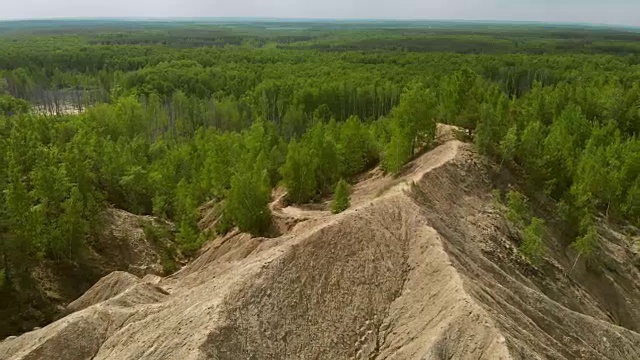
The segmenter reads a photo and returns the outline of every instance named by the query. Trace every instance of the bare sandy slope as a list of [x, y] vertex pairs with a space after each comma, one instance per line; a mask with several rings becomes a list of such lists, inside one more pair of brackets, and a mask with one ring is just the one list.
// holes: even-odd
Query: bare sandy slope
[[397, 180], [374, 170], [353, 187], [352, 208], [336, 216], [320, 210], [281, 207], [276, 200], [272, 207], [279, 220], [292, 220], [286, 234], [274, 239], [253, 238], [236, 232], [211, 241], [196, 260], [171, 277], [140, 279], [126, 273], [115, 273], [104, 279], [71, 306], [76, 312], [40, 330], [0, 343], [0, 359], [457, 359], [640, 359], [640, 334], [634, 332], [640, 324], [640, 275], [632, 262], [634, 254], [612, 229], [603, 239], [603, 251], [609, 263], [599, 275], [588, 274], [580, 261], [573, 274], [568, 272], [573, 264], [569, 250], [555, 250], [552, 237], [544, 264], [534, 269], [517, 254], [512, 230], [493, 203], [489, 165], [473, 153], [470, 146], [451, 139], [414, 161]]
[[[114, 271], [122, 270], [138, 276], [144, 276], [148, 274], [163, 275], [180, 266], [183, 258], [171, 239], [172, 224], [150, 216], [139, 216], [121, 210], [110, 208], [101, 215], [99, 231], [92, 235], [79, 257], [79, 261], [72, 264], [43, 260], [32, 271], [32, 282], [26, 286], [22, 287], [19, 293], [5, 292], [2, 296], [14, 296], [0, 298], [0, 338], [23, 332], [46, 325], [66, 312], [64, 308], [66, 304], [76, 299], [93, 286], [98, 280]], [[155, 236], [147, 235], [149, 229], [155, 229]]]

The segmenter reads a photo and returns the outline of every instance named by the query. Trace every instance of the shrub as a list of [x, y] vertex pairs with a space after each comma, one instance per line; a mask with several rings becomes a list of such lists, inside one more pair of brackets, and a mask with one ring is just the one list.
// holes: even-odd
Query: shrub
[[176, 272], [178, 268], [177, 264], [174, 258], [176, 256], [170, 248], [165, 248], [161, 255], [161, 265], [163, 269], [164, 275], [167, 276], [172, 274]]
[[342, 179], [341, 179], [336, 186], [334, 195], [334, 199], [331, 204], [331, 209], [334, 214], [340, 213], [344, 211], [350, 207], [350, 187], [348, 183]]
[[587, 229], [585, 234], [582, 236], [577, 238], [575, 242], [571, 245], [577, 252], [578, 250], [579, 256], [583, 257], [588, 258], [592, 257], [595, 253], [598, 247], [598, 235], [595, 226], [592, 226]]
[[162, 226], [154, 226], [153, 223], [144, 220], [141, 224], [146, 238], [157, 247], [157, 250], [160, 255], [160, 261], [165, 275], [169, 275], [175, 272], [178, 267], [175, 259], [176, 255], [175, 250], [170, 242], [174, 241], [172, 233], [166, 228]]
[[233, 229], [234, 225], [234, 221], [233, 220], [229, 214], [225, 209], [223, 209], [221, 214], [218, 219], [215, 225], [215, 230], [218, 235], [222, 235], [226, 234]]
[[240, 231], [250, 233], [255, 236], [259, 236], [265, 233], [270, 227], [272, 220], [268, 204], [270, 200], [270, 190], [268, 179], [265, 172], [256, 167], [254, 171], [239, 172], [231, 179], [231, 187], [228, 193], [225, 212], [233, 221]]
[[523, 230], [523, 240], [520, 246], [520, 251], [530, 262], [535, 264], [539, 262], [544, 253], [544, 235], [546, 231], [545, 222], [541, 219], [534, 217], [529, 225]]
[[529, 222], [530, 216], [530, 212], [527, 198], [522, 194], [516, 191], [509, 191], [507, 194], [507, 219], [516, 225], [520, 228], [524, 227], [525, 224]]

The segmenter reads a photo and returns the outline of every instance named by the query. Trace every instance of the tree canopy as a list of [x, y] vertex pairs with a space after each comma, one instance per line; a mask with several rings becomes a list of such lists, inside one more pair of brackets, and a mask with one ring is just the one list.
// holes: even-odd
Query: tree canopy
[[[577, 245], [586, 255], [594, 248], [595, 231], [589, 221], [597, 211], [616, 219], [640, 224], [640, 76], [637, 39], [631, 33], [564, 30], [569, 37], [590, 40], [568, 43], [543, 29], [481, 30], [481, 37], [415, 27], [413, 35], [402, 35], [392, 29], [318, 29], [316, 34], [292, 29], [268, 32], [256, 25], [239, 33], [235, 29], [219, 28], [215, 39], [191, 28], [131, 31], [116, 27], [88, 32], [58, 29], [65, 37], [0, 29], [0, 161], [0, 269], [7, 279], [29, 271], [39, 259], [73, 262], [96, 230], [101, 211], [110, 205], [138, 214], [151, 214], [175, 221], [179, 246], [193, 254], [205, 239], [198, 226], [201, 205], [211, 201], [225, 204], [220, 229], [238, 228], [256, 235], [264, 234], [272, 223], [268, 208], [272, 188], [283, 184], [292, 203], [320, 201], [335, 191], [343, 204], [344, 185], [379, 162], [389, 173], [399, 173], [412, 156], [434, 145], [438, 121], [466, 129], [479, 151], [505, 165], [521, 167], [533, 189], [544, 192], [562, 204], [567, 220], [575, 224]], [[513, 215], [528, 228], [528, 249], [537, 249], [542, 232], [541, 223]]]

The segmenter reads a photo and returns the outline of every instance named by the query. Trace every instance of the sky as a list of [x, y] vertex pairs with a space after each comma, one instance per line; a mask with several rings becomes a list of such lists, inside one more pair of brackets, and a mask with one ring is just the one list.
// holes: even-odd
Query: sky
[[563, 22], [640, 26], [640, 0], [0, 0], [0, 19], [75, 18], [90, 18], [127, 17], [142, 18], [193, 17], [253, 17], [286, 18], [385, 19], [484, 20]]

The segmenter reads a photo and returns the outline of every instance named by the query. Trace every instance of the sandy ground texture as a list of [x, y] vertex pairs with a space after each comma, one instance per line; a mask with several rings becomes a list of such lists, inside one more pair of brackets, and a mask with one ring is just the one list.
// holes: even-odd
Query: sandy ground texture
[[[110, 208], [104, 212], [99, 224], [99, 230], [87, 240], [87, 245], [78, 256], [78, 261], [73, 263], [60, 263], [48, 260], [41, 261], [32, 271], [32, 281], [24, 286], [16, 292], [3, 293], [0, 298], [0, 338], [25, 332], [46, 325], [68, 313], [65, 306], [91, 288], [98, 280], [114, 271], [125, 271], [140, 277], [150, 274], [162, 276], [173, 272], [183, 264], [184, 260], [172, 240], [171, 234], [173, 225], [165, 221], [149, 216], [139, 216], [118, 209]], [[154, 230], [152, 235], [148, 229]]]
[[637, 266], [638, 251], [613, 229], [602, 227], [602, 254], [605, 264], [595, 274], [583, 260], [576, 262], [569, 246], [560, 246], [562, 234], [550, 228], [547, 253], [539, 266], [533, 267], [517, 254], [517, 232], [508, 224], [490, 192], [496, 183], [496, 170], [467, 145], [448, 136], [439, 146], [410, 163], [398, 179], [384, 174], [376, 168], [353, 186], [352, 208], [335, 216], [322, 209], [285, 207], [281, 205], [280, 192], [271, 206], [284, 234], [274, 239], [252, 238], [245, 234], [232, 233], [209, 241], [198, 258], [171, 277], [139, 277], [121, 272], [108, 275], [69, 307], [74, 313], [44, 328], [0, 343], [0, 359], [442, 359], [640, 359], [640, 276]]

